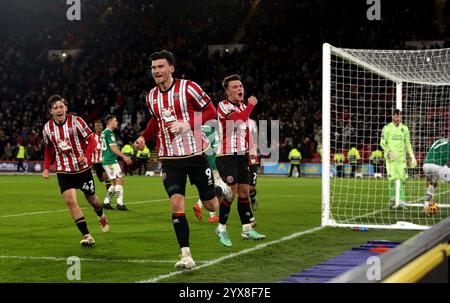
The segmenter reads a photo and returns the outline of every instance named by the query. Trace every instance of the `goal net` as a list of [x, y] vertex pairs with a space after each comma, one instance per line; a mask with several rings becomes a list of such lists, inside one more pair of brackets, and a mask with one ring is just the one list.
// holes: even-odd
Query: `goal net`
[[[427, 187], [426, 177], [422, 167], [428, 150], [436, 140], [450, 138], [450, 49], [418, 50], [370, 50], [337, 48], [327, 44], [323, 44], [323, 104], [322, 225], [349, 227], [365, 226], [371, 228], [426, 229], [450, 215], [450, 183], [438, 182], [433, 200], [438, 203], [438, 212], [432, 216], [424, 214], [424, 206]], [[405, 156], [407, 167], [404, 173], [404, 182], [397, 181], [390, 191], [383, 150], [380, 145], [381, 134], [384, 126], [391, 123], [394, 109], [400, 109], [402, 113], [402, 123], [409, 128], [410, 140], [417, 163], [417, 167], [412, 167], [409, 157]], [[353, 146], [358, 150], [360, 158], [354, 163], [349, 163], [348, 152]], [[373, 151], [379, 149], [383, 154], [381, 164], [377, 165], [370, 159]], [[339, 165], [339, 159], [335, 159], [335, 154], [343, 153], [345, 157], [343, 165]], [[395, 205], [391, 208], [392, 189], [395, 194]]]

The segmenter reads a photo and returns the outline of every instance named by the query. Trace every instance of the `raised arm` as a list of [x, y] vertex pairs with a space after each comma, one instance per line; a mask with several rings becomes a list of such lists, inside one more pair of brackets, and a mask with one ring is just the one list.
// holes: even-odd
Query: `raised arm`
[[247, 121], [255, 105], [256, 105], [258, 101], [255, 96], [251, 96], [248, 100], [248, 104], [244, 111], [240, 112], [241, 113], [235, 112], [233, 112], [227, 115], [227, 119], [229, 120], [238, 121]]

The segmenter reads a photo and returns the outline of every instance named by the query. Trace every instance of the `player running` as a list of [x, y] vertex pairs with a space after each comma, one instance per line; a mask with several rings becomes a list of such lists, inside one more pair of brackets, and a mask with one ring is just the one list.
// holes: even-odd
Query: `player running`
[[45, 125], [43, 129], [43, 140], [45, 147], [44, 169], [42, 175], [44, 179], [49, 179], [49, 170], [52, 159], [55, 158], [57, 176], [58, 182], [62, 196], [68, 207], [72, 217], [81, 233], [83, 238], [80, 242], [81, 246], [86, 247], [95, 246], [95, 241], [88, 229], [84, 214], [77, 201], [76, 189], [81, 189], [87, 201], [90, 203], [98, 217], [102, 231], [106, 233], [109, 229], [109, 225], [95, 191], [95, 186], [91, 170], [91, 156], [96, 146], [96, 142], [92, 135], [92, 131], [81, 117], [67, 114], [67, 101], [59, 95], [54, 95], [49, 98], [47, 105], [52, 117]]
[[218, 170], [223, 179], [232, 190], [233, 196], [231, 200], [223, 199], [220, 205], [219, 212], [219, 223], [216, 229], [216, 233], [221, 244], [228, 247], [232, 245], [227, 232], [226, 226], [229, 216], [233, 200], [237, 195], [238, 199], [237, 207], [242, 226], [241, 236], [243, 239], [262, 240], [266, 238], [266, 236], [257, 232], [252, 226], [250, 220], [253, 216], [249, 201], [249, 168], [248, 164], [250, 135], [248, 129], [248, 119], [254, 107], [258, 101], [254, 96], [249, 97], [247, 106], [244, 102], [244, 88], [239, 75], [232, 75], [225, 78], [222, 83], [226, 93], [227, 99], [220, 102], [218, 108], [218, 114], [220, 125], [220, 130], [219, 134], [221, 141], [217, 152], [216, 159]]

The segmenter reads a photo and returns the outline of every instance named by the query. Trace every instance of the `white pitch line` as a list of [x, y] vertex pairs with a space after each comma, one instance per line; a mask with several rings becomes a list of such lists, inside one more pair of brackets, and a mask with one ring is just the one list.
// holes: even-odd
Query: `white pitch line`
[[[266, 196], [273, 197], [280, 197], [297, 198], [300, 196], [298, 195], [288, 195], [272, 194], [264, 194], [264, 197], [268, 197]], [[323, 196], [319, 195], [308, 195], [308, 198], [320, 198]]]
[[[67, 211], [67, 208], [63, 209], [55, 210], [44, 211], [40, 211], [23, 213], [6, 215], [0, 216], [0, 218], [6, 218], [23, 216], [32, 215], [44, 214], [51, 213], [62, 212]], [[170, 199], [166, 198], [164, 199], [148, 200], [140, 201], [130, 202], [126, 203], [132, 205], [136, 204], [153, 203], [165, 201], [170, 201], [168, 200]], [[197, 196], [187, 196], [189, 197], [185, 197], [185, 199], [195, 198]], [[81, 207], [81, 209], [87, 209], [87, 207]]]
[[[342, 221], [343, 222], [339, 222], [339, 224], [345, 224], [350, 222], [350, 221], [354, 221], [358, 219], [367, 217], [372, 216], [380, 212], [387, 210], [388, 209], [378, 209], [380, 210], [376, 210], [370, 213], [369, 213], [355, 217], [350, 218]], [[407, 203], [406, 205], [413, 203], [418, 202], [422, 200], [422, 198], [418, 198], [418, 199]], [[445, 194], [449, 192], [450, 192], [450, 190], [447, 191], [438, 193], [438, 194], [435, 195]], [[353, 223], [349, 223], [351, 224]], [[361, 225], [363, 225], [362, 223]]]
[[1, 216], [0, 218], [18, 217], [20, 216], [33, 215], [42, 214], [53, 213], [67, 211], [67, 207], [66, 209], [53, 210], [49, 211], [40, 211], [24, 213], [14, 214]]
[[[165, 201], [169, 202], [169, 198], [163, 198], [165, 199], [148, 200], [141, 201], [129, 202], [126, 204], [130, 204], [132, 205], [137, 204], [152, 203], [157, 202], [161, 202]], [[195, 198], [198, 196], [188, 196], [184, 198], [186, 199]]]
[[[258, 245], [252, 248], [246, 249], [236, 253], [230, 254], [214, 260], [212, 260], [196, 268], [196, 269], [200, 269], [208, 266], [213, 265], [228, 259], [257, 250], [264, 248], [271, 245], [275, 244], [298, 237], [302, 235], [314, 232], [325, 228], [325, 226], [315, 227], [315, 228], [300, 232], [295, 233], [285, 237], [273, 241]], [[167, 278], [183, 273], [183, 271], [177, 271], [158, 276], [147, 280], [139, 281], [136, 283], [155, 283], [163, 279]], [[355, 220], [364, 217], [370, 216], [382, 211], [384, 210], [383, 209], [377, 210], [370, 213], [349, 219], [343, 221], [344, 224], [346, 221]]]
[[[174, 263], [179, 260], [162, 260], [140, 259], [106, 259], [84, 258], [80, 258], [79, 257], [80, 261], [93, 262], [119, 263]], [[37, 260], [60, 261], [66, 261], [69, 257], [66, 258], [64, 257], [38, 256], [4, 256], [0, 255], [0, 259], [14, 259], [33, 260]], [[206, 263], [210, 261], [195, 261], [201, 263]]]
[[[67, 211], [67, 208], [63, 209], [55, 210], [44, 211], [40, 211], [23, 213], [6, 215], [0, 216], [0, 218], [20, 217], [21, 216], [35, 215], [53, 213], [62, 212]], [[150, 203], [154, 203], [158, 202], [169, 201], [168, 197], [163, 199], [149, 200], [130, 202], [126, 204], [132, 205]], [[274, 195], [272, 196], [283, 197], [297, 197], [299, 196], [293, 195]], [[189, 197], [185, 197], [185, 199], [197, 198], [197, 196], [187, 196]], [[87, 207], [81, 207], [82, 210], [87, 209]], [[269, 195], [267, 196], [271, 196], [273, 195]]]
[[[265, 248], [272, 245], [296, 238], [303, 235], [315, 232], [324, 228], [324, 227], [320, 226], [305, 231], [297, 232], [292, 234], [270, 242], [263, 243], [251, 248], [245, 249], [241, 251], [234, 253], [229, 254], [219, 258], [209, 261], [204, 264], [200, 266], [196, 267], [196, 270], [210, 266], [231, 258], [249, 253], [258, 250]], [[136, 282], [138, 283], [154, 283], [166, 278], [170, 277], [184, 273], [184, 271], [176, 271], [166, 274], [162, 275], [146, 280]]]

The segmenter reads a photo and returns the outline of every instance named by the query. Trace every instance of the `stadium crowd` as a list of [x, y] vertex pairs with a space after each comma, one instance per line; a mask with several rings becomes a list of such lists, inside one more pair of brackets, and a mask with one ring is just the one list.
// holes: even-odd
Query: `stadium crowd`
[[[381, 21], [368, 21], [366, 17], [367, 6], [364, 1], [350, 5], [341, 5], [341, 1], [237, 1], [184, 1], [182, 6], [176, 1], [82, 1], [81, 21], [67, 21], [66, 15], [67, 6], [64, 1], [33, 1], [19, 0], [0, 7], [6, 15], [0, 22], [0, 160], [12, 160], [17, 142], [24, 144], [28, 160], [43, 160], [42, 127], [49, 118], [46, 102], [50, 95], [59, 94], [68, 99], [70, 112], [82, 116], [92, 127], [95, 120], [102, 119], [108, 114], [115, 114], [120, 118], [119, 146], [135, 139], [146, 124], [149, 115], [145, 105], [145, 95], [154, 85], [149, 70], [149, 56], [154, 50], [169, 49], [178, 57], [176, 77], [192, 79], [201, 85], [216, 103], [224, 99], [221, 81], [227, 74], [240, 73], [247, 90], [247, 97], [254, 93], [260, 101], [251, 118], [258, 120], [280, 120], [280, 161], [287, 161], [291, 147], [300, 144], [303, 159], [317, 159], [321, 140], [321, 46], [323, 42], [353, 48], [403, 49], [405, 40], [441, 40], [448, 36], [450, 21], [448, 9], [444, 11], [446, 27], [437, 21], [433, 1], [425, 7], [420, 1], [399, 1], [384, 3], [382, 14], [393, 14], [396, 18], [386, 18]], [[244, 43], [243, 52], [231, 49], [227, 52], [208, 54], [208, 45]], [[47, 53], [51, 49], [82, 50], [74, 56], [48, 58]], [[150, 149], [154, 148], [154, 142], [149, 142]]]

